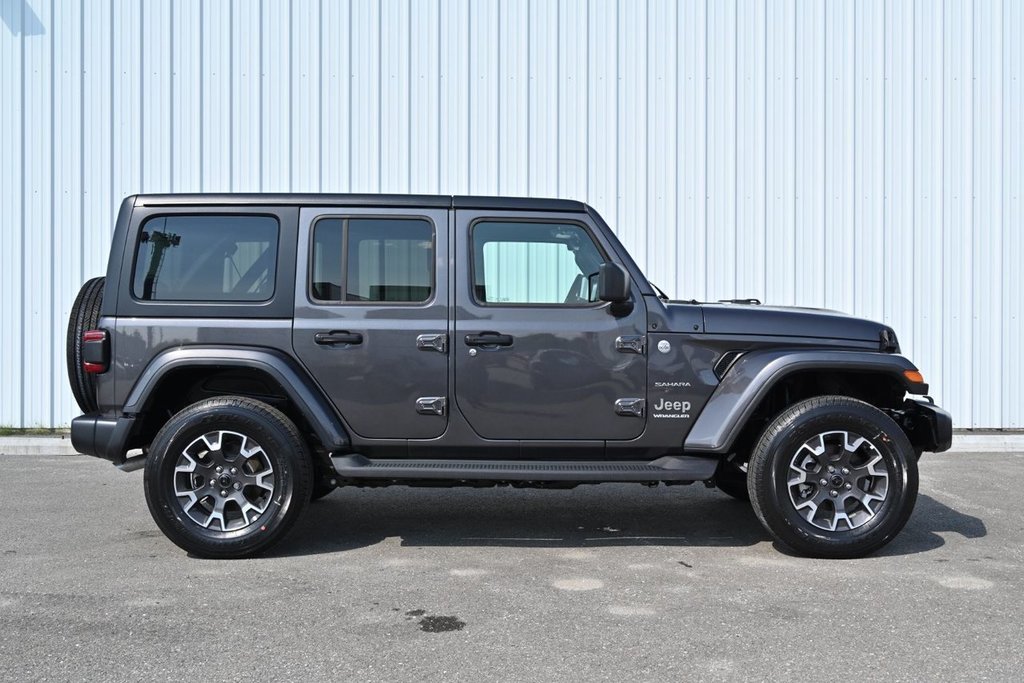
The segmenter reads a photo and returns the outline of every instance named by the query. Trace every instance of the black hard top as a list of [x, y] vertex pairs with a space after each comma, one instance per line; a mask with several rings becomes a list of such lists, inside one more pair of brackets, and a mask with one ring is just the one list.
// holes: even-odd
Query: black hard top
[[141, 194], [136, 196], [136, 206], [257, 205], [261, 206], [276, 205], [373, 207], [382, 206], [470, 209], [584, 212], [588, 209], [584, 203], [573, 200], [542, 198], [479, 196], [372, 194], [306, 194], [276, 193], [243, 193], [199, 194]]

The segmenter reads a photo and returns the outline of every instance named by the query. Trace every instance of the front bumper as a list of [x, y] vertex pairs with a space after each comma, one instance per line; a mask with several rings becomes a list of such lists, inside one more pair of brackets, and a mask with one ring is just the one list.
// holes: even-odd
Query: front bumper
[[926, 396], [925, 399], [909, 399], [905, 401], [904, 408], [901, 412], [901, 425], [915, 448], [921, 451], [936, 452], [942, 452], [951, 449], [953, 429], [951, 414], [936, 405]]
[[80, 453], [108, 460], [119, 466], [125, 463], [128, 439], [134, 422], [134, 417], [113, 418], [95, 414], [87, 414], [71, 419], [71, 445]]

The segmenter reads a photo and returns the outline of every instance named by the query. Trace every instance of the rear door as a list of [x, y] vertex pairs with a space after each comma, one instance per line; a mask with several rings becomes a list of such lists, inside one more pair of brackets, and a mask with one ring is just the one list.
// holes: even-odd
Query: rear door
[[646, 363], [642, 344], [646, 330], [646, 310], [636, 292], [631, 312], [613, 316], [610, 304], [591, 301], [598, 266], [613, 253], [585, 214], [458, 210], [456, 214], [456, 310], [452, 346], [457, 404], [476, 434], [489, 439], [556, 440], [623, 440], [638, 437], [645, 427]]
[[300, 211], [299, 244], [293, 337], [294, 351], [337, 407], [350, 428], [360, 437], [390, 439], [418, 439], [438, 437], [446, 430], [448, 415], [448, 209], [340, 209], [306, 208]]

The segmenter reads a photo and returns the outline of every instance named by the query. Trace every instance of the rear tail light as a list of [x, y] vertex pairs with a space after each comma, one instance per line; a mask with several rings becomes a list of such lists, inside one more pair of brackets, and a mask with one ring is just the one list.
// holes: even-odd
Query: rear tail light
[[98, 374], [106, 372], [109, 366], [110, 351], [109, 344], [109, 336], [106, 330], [88, 330], [82, 334], [82, 366], [85, 373]]

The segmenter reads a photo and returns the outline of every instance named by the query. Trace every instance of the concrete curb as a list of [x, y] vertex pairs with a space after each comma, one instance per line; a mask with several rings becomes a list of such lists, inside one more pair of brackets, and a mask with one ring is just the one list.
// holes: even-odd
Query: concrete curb
[[974, 433], [966, 432], [964, 433], [954, 433], [952, 449], [953, 452], [983, 452], [1000, 453], [1017, 452], [1024, 453], [1024, 433], [1020, 432]]
[[10, 436], [0, 437], [0, 455], [77, 455], [71, 444], [69, 436], [65, 435], [48, 435], [44, 436]]
[[[1003, 432], [981, 434], [967, 432], [954, 434], [952, 452], [974, 452], [997, 453], [1024, 452], [1024, 432]], [[68, 436], [63, 435], [45, 436], [12, 436], [0, 437], [0, 455], [76, 455]]]

